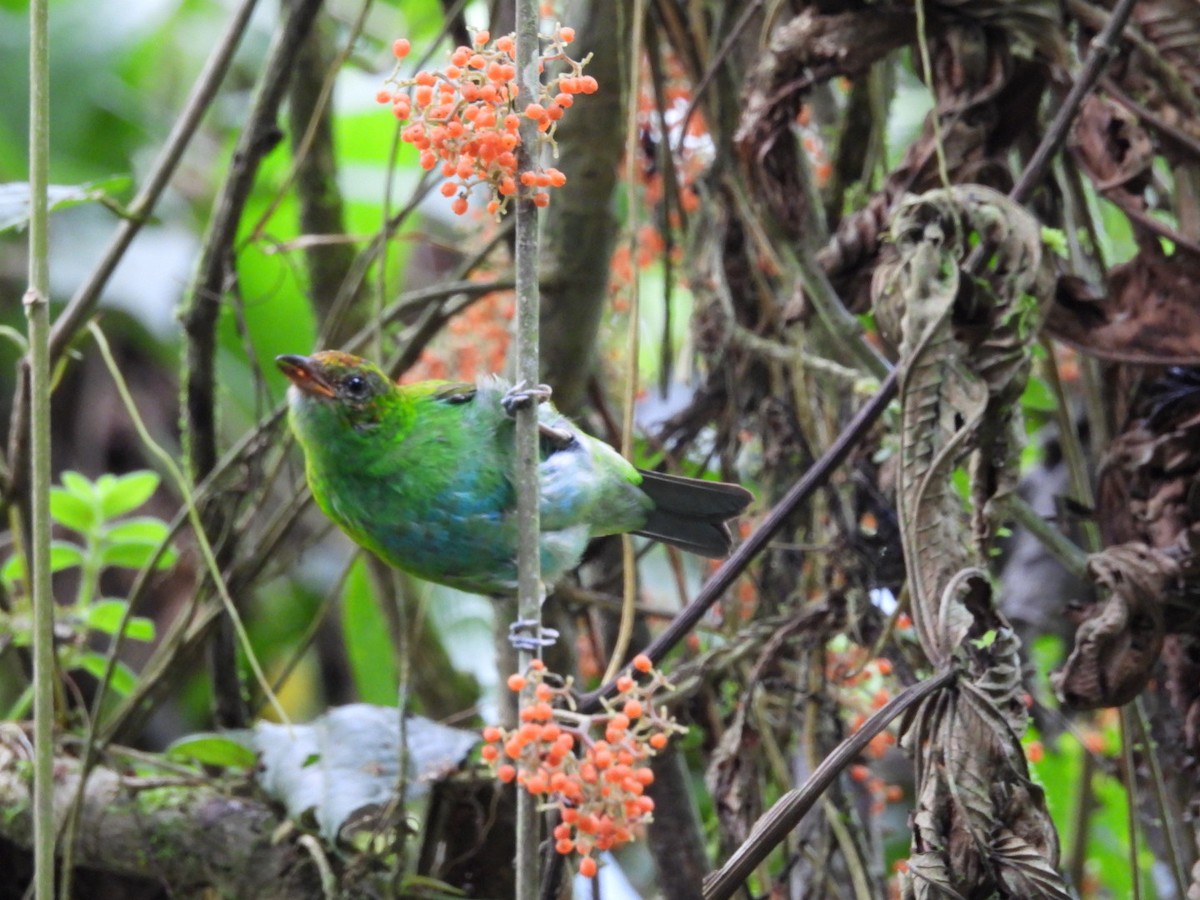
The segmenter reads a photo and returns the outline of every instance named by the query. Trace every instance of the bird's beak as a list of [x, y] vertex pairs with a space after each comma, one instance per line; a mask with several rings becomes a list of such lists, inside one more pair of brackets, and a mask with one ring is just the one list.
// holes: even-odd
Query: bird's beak
[[281, 355], [276, 357], [276, 362], [279, 368], [298, 389], [310, 395], [327, 398], [335, 397], [335, 390], [323, 376], [318, 365], [311, 358], [297, 355]]

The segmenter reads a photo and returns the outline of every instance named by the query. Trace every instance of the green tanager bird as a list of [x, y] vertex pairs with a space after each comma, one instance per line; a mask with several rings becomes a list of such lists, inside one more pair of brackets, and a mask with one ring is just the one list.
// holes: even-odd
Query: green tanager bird
[[[344, 352], [324, 351], [308, 356], [278, 356], [277, 364], [292, 383], [288, 393], [291, 426], [305, 454], [307, 479], [319, 507], [354, 540], [393, 566], [422, 579], [471, 592], [497, 596], [516, 593], [517, 498], [513, 482], [515, 405], [547, 398], [549, 390], [515, 391], [495, 377], [473, 384], [438, 381], [398, 384], [372, 363]], [[732, 543], [726, 520], [740, 513], [753, 497], [740, 486], [638, 470], [605, 443], [582, 432], [547, 402], [538, 407], [540, 443], [540, 558], [543, 581], [551, 585], [579, 563], [591, 538], [631, 531], [711, 558], [728, 555]]]

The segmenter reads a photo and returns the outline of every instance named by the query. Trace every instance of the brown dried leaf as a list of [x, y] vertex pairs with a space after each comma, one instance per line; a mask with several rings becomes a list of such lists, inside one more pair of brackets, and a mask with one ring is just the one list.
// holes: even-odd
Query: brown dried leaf
[[738, 710], [733, 721], [722, 737], [705, 775], [705, 779], [725, 837], [735, 845], [743, 844], [749, 837], [755, 823], [762, 811], [762, 799], [758, 789], [760, 755], [758, 734], [748, 722], [743, 704]]
[[1155, 153], [1153, 142], [1133, 114], [1110, 99], [1093, 94], [1084, 100], [1074, 125], [1071, 149], [1076, 159], [1101, 192], [1109, 196], [1122, 192], [1143, 207], [1142, 192], [1146, 186]]
[[800, 180], [800, 146], [792, 129], [803, 98], [814, 85], [840, 75], [857, 76], [878, 59], [913, 39], [913, 18], [911, 10], [878, 6], [865, 10], [825, 16], [810, 7], [777, 30], [755, 69], [747, 79], [743, 115], [734, 140], [749, 184], [774, 217], [794, 236], [801, 234], [809, 215], [804, 202], [811, 193]]
[[1052, 676], [1052, 682], [1061, 702], [1072, 709], [1090, 709], [1122, 705], [1133, 699], [1145, 686], [1159, 657], [1163, 641], [1162, 605], [1165, 594], [1178, 575], [1178, 565], [1163, 553], [1138, 542], [1110, 547], [1088, 559], [1088, 575], [1108, 597], [1077, 630], [1075, 646], [1062, 669]]
[[1107, 360], [1156, 365], [1183, 365], [1200, 364], [1200, 306], [1195, 303], [1195, 287], [1200, 281], [1200, 259], [1189, 253], [1178, 252], [1169, 258], [1149, 246], [1129, 262], [1114, 268], [1110, 273], [1105, 298], [1090, 294], [1078, 279], [1062, 279], [1046, 324], [1048, 333], [1084, 352]]

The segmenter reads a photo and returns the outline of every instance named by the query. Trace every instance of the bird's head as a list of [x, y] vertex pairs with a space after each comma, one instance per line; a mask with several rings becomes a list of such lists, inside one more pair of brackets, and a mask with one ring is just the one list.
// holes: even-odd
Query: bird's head
[[324, 423], [347, 425], [360, 432], [373, 430], [383, 419], [393, 404], [396, 393], [396, 384], [374, 364], [356, 356], [338, 351], [320, 351], [310, 356], [282, 355], [276, 358], [277, 365], [292, 383], [289, 392], [289, 402], [294, 416], [301, 421], [318, 427]]

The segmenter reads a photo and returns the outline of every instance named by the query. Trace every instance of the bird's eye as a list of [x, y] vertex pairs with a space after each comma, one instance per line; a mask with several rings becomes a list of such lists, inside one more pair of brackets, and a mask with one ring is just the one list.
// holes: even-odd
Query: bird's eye
[[365, 398], [369, 391], [369, 386], [367, 380], [361, 376], [357, 375], [353, 375], [346, 379], [344, 383], [344, 388], [346, 392], [351, 398], [360, 399]]

